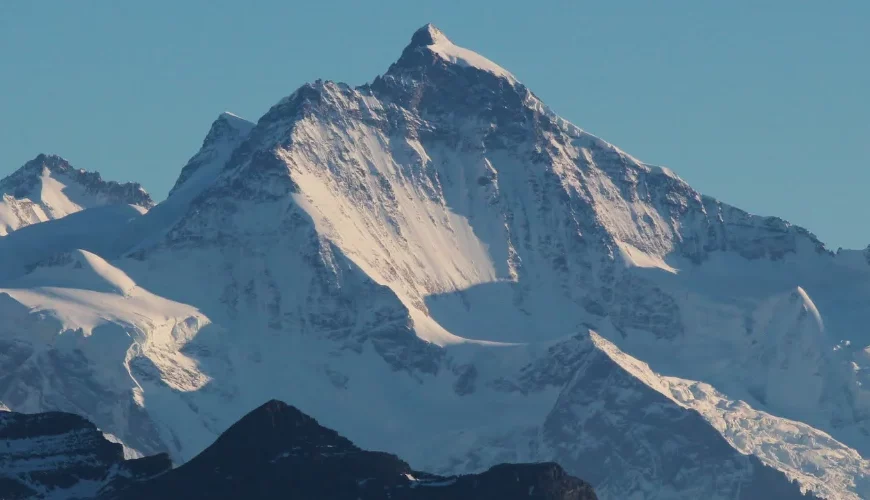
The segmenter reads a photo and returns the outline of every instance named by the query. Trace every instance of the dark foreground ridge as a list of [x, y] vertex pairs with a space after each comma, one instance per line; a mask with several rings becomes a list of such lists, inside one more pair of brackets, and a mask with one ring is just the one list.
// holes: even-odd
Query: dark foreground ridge
[[162, 454], [134, 460], [125, 460], [122, 445], [108, 441], [93, 423], [75, 414], [56, 412], [50, 412], [31, 415], [0, 411], [0, 500], [36, 498], [93, 498], [100, 490], [119, 488], [129, 482], [138, 482], [169, 470], [172, 465], [168, 455]]
[[215, 443], [189, 462], [165, 474], [102, 498], [127, 500], [160, 498], [209, 499], [276, 499], [280, 498], [353, 500], [384, 499], [516, 499], [589, 500], [597, 498], [590, 485], [569, 475], [557, 464], [549, 463], [496, 466], [481, 474], [451, 477], [444, 477], [413, 471], [408, 464], [391, 454], [362, 450], [334, 431], [320, 426], [317, 421], [283, 402], [272, 400], [248, 414], [218, 438]]
[[388, 498], [394, 500], [473, 500], [487, 499], [592, 500], [597, 498], [589, 484], [568, 474], [556, 463], [518, 464], [501, 464], [479, 474], [445, 477], [414, 471], [408, 464], [391, 454], [362, 450], [336, 432], [321, 426], [313, 418], [280, 401], [272, 400], [254, 410], [228, 429], [209, 447], [186, 464], [170, 470], [169, 459], [164, 455], [124, 461], [122, 446], [107, 440], [92, 423], [76, 415], [55, 412], [31, 415], [8, 412], [0, 412], [0, 444], [0, 472], [0, 499], [65, 498], [110, 500], [169, 499], [218, 499], [371, 500]]

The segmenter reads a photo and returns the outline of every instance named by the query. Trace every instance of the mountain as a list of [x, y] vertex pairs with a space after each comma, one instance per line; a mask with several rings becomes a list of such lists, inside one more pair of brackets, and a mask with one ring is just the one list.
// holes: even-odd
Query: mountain
[[0, 498], [7, 500], [31, 498], [93, 498], [103, 486], [119, 487], [130, 481], [140, 481], [169, 470], [171, 463], [165, 454], [130, 460], [125, 459], [122, 445], [108, 440], [94, 425], [83, 418], [73, 414], [54, 412], [31, 415], [0, 411], [0, 441], [6, 445], [0, 447]]
[[40, 154], [15, 172], [0, 181], [0, 237], [22, 227], [36, 223], [61, 218], [88, 208], [109, 205], [134, 205], [146, 210], [154, 206], [154, 202], [139, 184], [103, 180], [99, 173], [75, 169], [65, 160], [58, 156]]
[[40, 256], [0, 268], [0, 402], [17, 411], [63, 410], [82, 414], [142, 454], [167, 451], [178, 464], [191, 460], [248, 411], [268, 399], [283, 399], [365, 448], [401, 455], [415, 469], [445, 475], [479, 473], [500, 462], [555, 462], [591, 483], [600, 498], [802, 498], [802, 492], [828, 498], [870, 497], [870, 409], [866, 323], [870, 320], [870, 266], [867, 251], [831, 252], [809, 231], [774, 217], [759, 217], [697, 192], [667, 168], [645, 163], [558, 117], [511, 73], [427, 25], [415, 33], [397, 61], [371, 83], [358, 87], [323, 80], [305, 85], [277, 103], [254, 124], [221, 116], [165, 201], [138, 217], [119, 218], [112, 237], [88, 236], [89, 223], [79, 226], [76, 241], [54, 236], [60, 221], [43, 222], [4, 237], [16, 255]]
[[418, 472], [394, 455], [362, 450], [336, 432], [321, 426], [312, 418], [279, 401], [271, 401], [254, 410], [228, 429], [210, 446], [186, 464], [157, 477], [116, 489], [100, 498], [124, 500], [160, 498], [217, 499], [244, 498], [262, 500], [276, 498], [323, 499], [347, 500], [391, 498], [396, 499], [449, 499], [454, 500], [490, 498], [511, 499], [594, 500], [596, 496], [588, 484], [569, 475], [556, 464], [502, 464], [476, 475], [445, 477]]

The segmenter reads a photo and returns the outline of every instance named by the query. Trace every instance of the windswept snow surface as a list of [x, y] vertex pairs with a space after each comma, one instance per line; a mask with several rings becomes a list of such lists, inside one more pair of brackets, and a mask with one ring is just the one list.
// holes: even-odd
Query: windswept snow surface
[[[82, 413], [135, 452], [169, 451], [177, 462], [189, 460], [247, 411], [272, 398], [287, 401], [363, 446], [405, 456], [416, 469], [449, 474], [479, 471], [499, 462], [555, 460], [607, 499], [800, 498], [800, 489], [829, 498], [868, 498], [870, 343], [870, 268], [866, 252], [829, 252], [810, 232], [774, 217], [758, 217], [698, 193], [666, 168], [648, 165], [558, 117], [513, 76], [426, 25], [385, 74], [358, 88], [323, 80], [305, 85], [279, 102], [254, 124], [223, 114], [180, 176], [169, 198], [143, 215], [111, 218], [117, 225], [75, 223], [102, 218], [102, 206], [0, 237], [0, 288], [0, 403], [16, 411], [66, 410]], [[56, 236], [65, 227], [80, 238]], [[103, 235], [87, 227], [114, 227]]]
[[65, 217], [23, 227], [0, 239], [0, 286], [4, 281], [21, 276], [43, 261], [77, 249], [82, 249], [109, 258], [119, 254], [119, 235], [124, 234], [128, 226], [143, 216], [144, 208], [132, 205], [107, 205], [78, 212]]

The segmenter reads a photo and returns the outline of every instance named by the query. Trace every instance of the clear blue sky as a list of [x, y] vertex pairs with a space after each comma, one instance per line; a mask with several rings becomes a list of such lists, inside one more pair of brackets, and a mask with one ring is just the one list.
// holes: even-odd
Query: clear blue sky
[[870, 46], [870, 2], [865, 0], [732, 2], [654, 1], [502, 1], [235, 1], [61, 2], [0, 0], [0, 175], [6, 175], [40, 152], [61, 154], [80, 168], [99, 170], [106, 178], [139, 181], [158, 199], [164, 198], [184, 163], [197, 150], [212, 120], [225, 109], [255, 121], [269, 106], [305, 82], [321, 78], [360, 84], [387, 70], [419, 26], [431, 21], [455, 42], [483, 54], [510, 70], [561, 115], [647, 162], [669, 166], [697, 189], [755, 213], [781, 216], [816, 233], [831, 247], [859, 248], [870, 242]]

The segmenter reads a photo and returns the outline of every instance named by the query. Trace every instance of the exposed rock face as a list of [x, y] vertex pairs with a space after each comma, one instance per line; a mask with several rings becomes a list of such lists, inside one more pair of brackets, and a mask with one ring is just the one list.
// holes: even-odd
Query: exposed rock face
[[159, 477], [118, 490], [100, 498], [124, 500], [163, 498], [268, 500], [283, 498], [344, 500], [411, 499], [475, 500], [484, 498], [562, 500], [595, 500], [596, 496], [588, 483], [568, 475], [561, 467], [552, 463], [499, 465], [477, 475], [445, 477], [418, 472], [394, 455], [362, 450], [335, 432], [319, 425], [314, 419], [279, 401], [270, 401], [247, 415], [218, 438], [215, 443], [189, 462]]
[[92, 423], [74, 414], [55, 412], [30, 415], [0, 411], [0, 498], [7, 499], [44, 498], [93, 498], [101, 488], [119, 486], [131, 481], [143, 480], [169, 470], [172, 464], [166, 454], [141, 459], [125, 460], [122, 445], [108, 440]]

